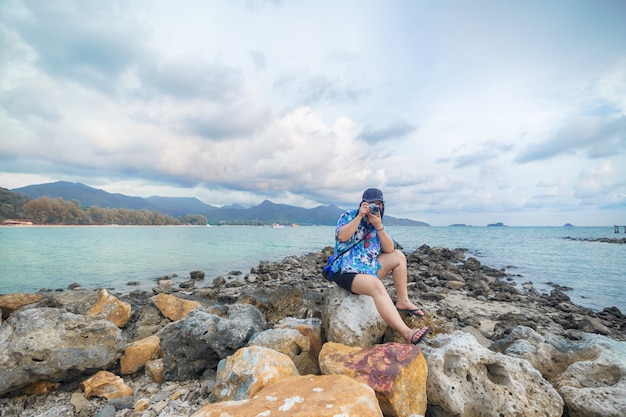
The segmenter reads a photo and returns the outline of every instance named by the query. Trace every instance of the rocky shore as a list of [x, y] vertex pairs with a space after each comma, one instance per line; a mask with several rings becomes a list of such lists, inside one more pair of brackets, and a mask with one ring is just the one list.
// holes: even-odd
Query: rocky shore
[[624, 238], [593, 238], [595, 239], [587, 238], [583, 238], [565, 237], [564, 239], [568, 240], [579, 241], [594, 242], [613, 243], [622, 244], [626, 244], [626, 237]]
[[[275, 395], [280, 397], [280, 380], [290, 389], [307, 386], [304, 381], [289, 382], [298, 375], [317, 375], [314, 383], [324, 385], [326, 375], [340, 373], [353, 377], [351, 381], [334, 379], [331, 387], [344, 386], [350, 394], [334, 400], [346, 407], [359, 388], [351, 387], [356, 367], [347, 358], [369, 356], [367, 372], [377, 405], [385, 416], [429, 415], [434, 416], [515, 415], [622, 416], [626, 414], [626, 317], [614, 306], [595, 311], [574, 305], [563, 288], [555, 288], [548, 294], [540, 294], [529, 281], [518, 287], [506, 272], [483, 265], [464, 250], [423, 246], [407, 255], [410, 298], [424, 309], [425, 317], [404, 317], [410, 327], [429, 326], [431, 331], [421, 348], [400, 344], [398, 335], [385, 326], [365, 297], [352, 296], [324, 279], [320, 273], [332, 248], [302, 256], [289, 256], [281, 262], [262, 262], [248, 273], [236, 271], [206, 283], [203, 271], [192, 271], [189, 277], [162, 277], [151, 292], [87, 289], [77, 284], [64, 291], [1, 295], [0, 304], [4, 317], [0, 329], [0, 417], [96, 416], [103, 417], [247, 415], [242, 411], [223, 414], [202, 407], [252, 397], [254, 383], [242, 379], [276, 351], [287, 355], [291, 360], [272, 359], [272, 367]], [[410, 376], [402, 368], [389, 375], [393, 362], [371, 358], [403, 357]], [[414, 389], [422, 404], [415, 405], [397, 393]], [[391, 380], [391, 388], [380, 388], [371, 376], [380, 374]], [[239, 373], [233, 370], [244, 363], [256, 367]], [[340, 415], [379, 415], [357, 410]], [[394, 288], [388, 277], [388, 289], [393, 298]], [[319, 407], [313, 415], [327, 415]], [[254, 407], [272, 407], [258, 402]], [[343, 368], [335, 363], [340, 356]], [[358, 394], [361, 401], [369, 394]]]

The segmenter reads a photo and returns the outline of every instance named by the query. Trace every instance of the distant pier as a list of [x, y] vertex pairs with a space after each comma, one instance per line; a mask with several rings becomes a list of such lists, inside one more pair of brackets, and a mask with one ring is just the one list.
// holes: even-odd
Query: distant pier
[[619, 229], [621, 228], [619, 227], [623, 227], [624, 231], [625, 234], [626, 232], [626, 225], [624, 226], [622, 226], [614, 225], [614, 233], [620, 233]]

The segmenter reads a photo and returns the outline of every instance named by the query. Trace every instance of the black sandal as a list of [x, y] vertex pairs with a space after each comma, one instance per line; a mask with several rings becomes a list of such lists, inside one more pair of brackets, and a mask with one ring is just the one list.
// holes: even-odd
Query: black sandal
[[[415, 332], [412, 336], [411, 339], [411, 343], [416, 345], [421, 342], [424, 338], [429, 332], [429, 328], [427, 327], [423, 327]], [[416, 340], [415, 339], [416, 335], [417, 336], [419, 335]]]
[[[424, 313], [421, 308], [413, 309], [401, 309], [397, 307], [396, 308], [399, 313], [401, 313], [406, 314], [410, 316], [424, 316]], [[421, 311], [421, 315], [420, 313]]]

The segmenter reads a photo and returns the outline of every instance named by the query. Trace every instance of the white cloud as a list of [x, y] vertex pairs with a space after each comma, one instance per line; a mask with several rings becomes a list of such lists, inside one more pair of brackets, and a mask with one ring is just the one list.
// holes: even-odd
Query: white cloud
[[69, 1], [53, 6], [43, 2], [6, 2], [0, 5], [0, 106], [0, 186], [16, 187], [39, 182], [69, 180], [132, 195], [195, 196], [210, 204], [257, 204], [264, 199], [307, 206], [332, 203], [351, 207], [367, 186], [383, 187], [394, 215], [445, 224], [461, 222], [483, 224], [507, 218], [520, 224], [563, 223], [558, 216], [576, 214], [577, 223], [597, 224], [597, 212], [607, 207], [607, 222], [613, 222], [626, 194], [626, 28], [619, 17], [625, 12], [622, 2], [580, 1], [575, 8], [546, 2], [501, 3], [415, 2], [254, 2], [241, 1], [217, 3], [189, 0], [182, 5], [165, 1], [138, 3]]
[[[613, 188], [615, 184], [618, 180], [616, 176], [617, 172], [612, 167], [611, 161], [607, 161], [597, 168], [593, 168], [585, 169], [581, 171], [577, 180], [574, 185], [574, 189], [576, 197], [584, 200], [600, 198], [601, 199], [605, 199]], [[624, 182], [624, 176], [618, 179], [623, 182]]]

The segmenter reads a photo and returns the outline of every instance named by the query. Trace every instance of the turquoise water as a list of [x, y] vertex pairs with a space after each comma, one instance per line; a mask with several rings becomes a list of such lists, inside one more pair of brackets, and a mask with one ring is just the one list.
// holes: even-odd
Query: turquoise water
[[[333, 227], [312, 227], [282, 228], [234, 226], [230, 227], [171, 226], [130, 227], [0, 227], [0, 293], [35, 292], [43, 288], [63, 289], [74, 282], [92, 288], [106, 287], [125, 292], [138, 288], [125, 285], [130, 281], [138, 281], [142, 289], [152, 289], [156, 277], [176, 274], [182, 279], [187, 279], [191, 270], [204, 270], [210, 279], [237, 269], [245, 273], [262, 260], [280, 261], [286, 256], [318, 251], [333, 243]], [[522, 275], [515, 280], [520, 283], [530, 281], [543, 293], [552, 289], [545, 283], [550, 282], [574, 288], [568, 294], [577, 304], [599, 310], [608, 306], [616, 306], [626, 313], [626, 296], [623, 292], [626, 282], [626, 245], [566, 240], [566, 236], [577, 238], [625, 237], [624, 233], [614, 235], [612, 227], [388, 227], [390, 234], [409, 252], [424, 244], [452, 248], [466, 248], [486, 265], [506, 269], [508, 273]]]

